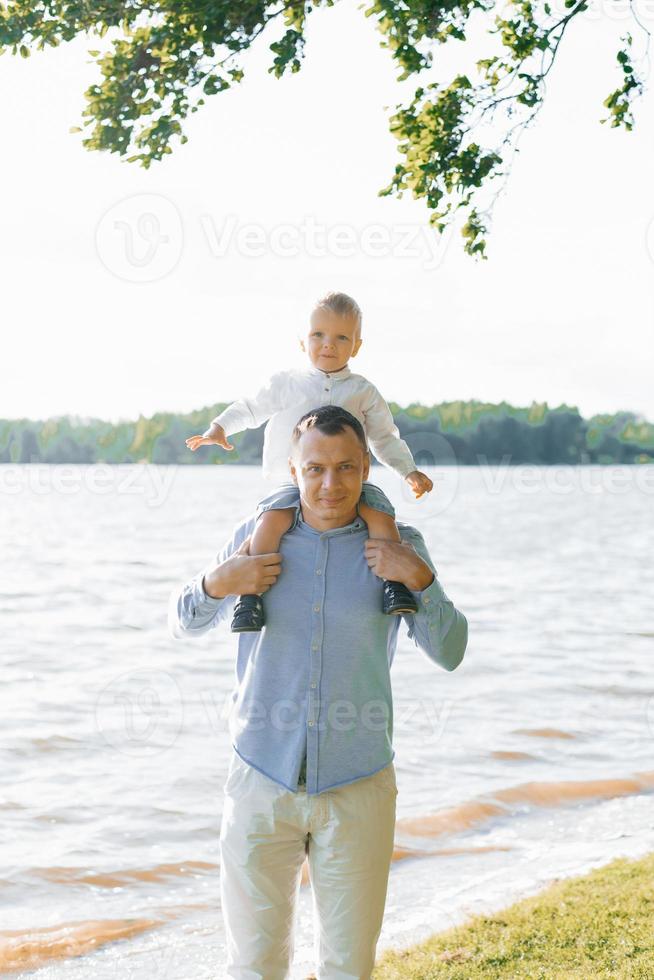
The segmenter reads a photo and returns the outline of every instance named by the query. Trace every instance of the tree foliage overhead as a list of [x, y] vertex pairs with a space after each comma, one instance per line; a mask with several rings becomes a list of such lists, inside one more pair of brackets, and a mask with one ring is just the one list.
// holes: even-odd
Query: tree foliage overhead
[[[521, 134], [531, 125], [544, 102], [546, 78], [552, 69], [569, 25], [588, 11], [590, 3], [614, 0], [559, 0], [564, 6], [558, 10], [545, 0], [508, 0], [501, 9], [493, 0], [364, 0], [360, 7], [374, 21], [403, 81], [415, 76], [421, 80], [408, 104], [396, 106], [389, 125], [398, 142], [399, 161], [388, 185], [379, 194], [400, 196], [406, 191], [425, 202], [431, 224], [440, 232], [460, 214], [464, 247], [469, 254], [484, 258], [492, 207], [507, 178]], [[105, 38], [105, 50], [89, 50], [99, 69], [99, 79], [86, 90], [81, 126], [72, 130], [85, 133], [82, 143], [89, 150], [108, 151], [147, 168], [186, 141], [183, 122], [214, 96], [243, 80], [242, 56], [274, 20], [281, 26], [270, 46], [270, 72], [277, 78], [302, 67], [307, 19], [315, 8], [334, 6], [335, 0], [85, 0], [0, 0], [0, 54], [6, 50], [24, 56], [82, 35]], [[466, 41], [472, 15], [483, 16], [488, 31], [489, 56], [477, 61], [475, 77], [460, 73], [446, 83], [429, 79], [437, 46]], [[632, 52], [632, 34], [622, 35], [616, 57], [618, 85], [603, 101], [609, 114], [599, 121], [629, 130], [633, 127], [633, 101], [644, 89], [644, 77]], [[634, 12], [633, 22], [650, 38]]]

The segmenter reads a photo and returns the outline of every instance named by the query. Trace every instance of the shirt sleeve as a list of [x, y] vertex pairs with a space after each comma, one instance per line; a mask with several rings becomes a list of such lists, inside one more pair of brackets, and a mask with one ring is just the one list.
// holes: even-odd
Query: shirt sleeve
[[371, 448], [376, 458], [383, 464], [399, 473], [403, 478], [417, 468], [411, 452], [406, 442], [401, 439], [399, 430], [395, 424], [388, 404], [374, 385], [370, 385], [370, 398], [363, 410], [365, 421], [364, 425]]
[[287, 389], [288, 372], [283, 371], [272, 375], [268, 382], [257, 393], [251, 397], [235, 401], [211, 421], [221, 425], [228, 436], [246, 429], [257, 428], [283, 407], [285, 403], [285, 393]]
[[228, 596], [218, 599], [209, 596], [205, 591], [202, 584], [204, 574], [209, 572], [217, 564], [221, 564], [238, 548], [254, 528], [255, 520], [251, 518], [236, 527], [230, 540], [223, 546], [216, 560], [201, 571], [182, 587], [181, 591], [174, 590], [170, 593], [168, 608], [168, 627], [170, 635], [176, 639], [203, 635], [229, 617], [233, 611], [237, 596]]
[[434, 663], [448, 671], [453, 671], [463, 659], [468, 639], [468, 623], [466, 617], [454, 605], [445, 593], [438, 579], [438, 573], [427, 550], [422, 534], [415, 528], [402, 524], [400, 528], [402, 539], [412, 544], [417, 552], [426, 562], [435, 574], [431, 584], [422, 591], [411, 590], [418, 604], [418, 612], [402, 615], [408, 626], [408, 635], [414, 642]]

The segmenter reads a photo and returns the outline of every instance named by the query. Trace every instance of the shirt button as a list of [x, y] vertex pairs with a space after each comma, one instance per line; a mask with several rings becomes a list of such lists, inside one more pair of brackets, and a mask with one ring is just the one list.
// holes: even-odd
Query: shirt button
[[425, 597], [424, 600], [425, 603], [429, 603], [430, 599], [429, 597]]
[[311, 720], [309, 720], [308, 723], [309, 726], [313, 726], [314, 722]]
[[315, 644], [315, 642], [312, 646], [312, 650], [316, 651], [317, 649], [318, 651], [318, 644]]
[[315, 604], [313, 608], [315, 612], [319, 612], [320, 610], [320, 606]]
[[316, 569], [316, 573], [317, 575], [321, 575], [322, 574], [322, 570], [320, 569]]
[[310, 686], [311, 686], [312, 689], [315, 689], [317, 685], [315, 682], [312, 682]]

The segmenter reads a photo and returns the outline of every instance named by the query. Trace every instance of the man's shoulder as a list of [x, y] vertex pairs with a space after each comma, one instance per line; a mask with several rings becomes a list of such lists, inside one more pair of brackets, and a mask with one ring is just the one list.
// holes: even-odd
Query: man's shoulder
[[257, 519], [257, 513], [254, 511], [233, 526], [229, 540], [234, 550], [238, 549], [243, 542], [253, 531], [255, 527]]
[[418, 541], [424, 544], [424, 538], [421, 532], [415, 526], [399, 521], [395, 521], [402, 540], [406, 540], [412, 543]]
[[416, 552], [430, 567], [437, 578], [437, 573], [430, 551], [420, 530], [412, 525], [399, 521], [396, 522], [400, 534], [401, 540], [413, 546]]
[[249, 528], [253, 528], [257, 520], [257, 512], [256, 508], [250, 512], [235, 525], [235, 529], [242, 529], [247, 531]]

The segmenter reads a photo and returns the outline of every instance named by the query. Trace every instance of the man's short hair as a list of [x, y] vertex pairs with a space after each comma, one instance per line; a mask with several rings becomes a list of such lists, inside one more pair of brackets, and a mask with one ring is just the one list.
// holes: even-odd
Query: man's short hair
[[326, 435], [334, 435], [344, 431], [347, 426], [353, 429], [362, 447], [364, 453], [368, 452], [368, 447], [365, 432], [359, 420], [349, 412], [340, 406], [329, 405], [320, 407], [304, 414], [298, 421], [291, 434], [291, 454], [296, 447], [303, 433], [309, 429], [314, 428]]

